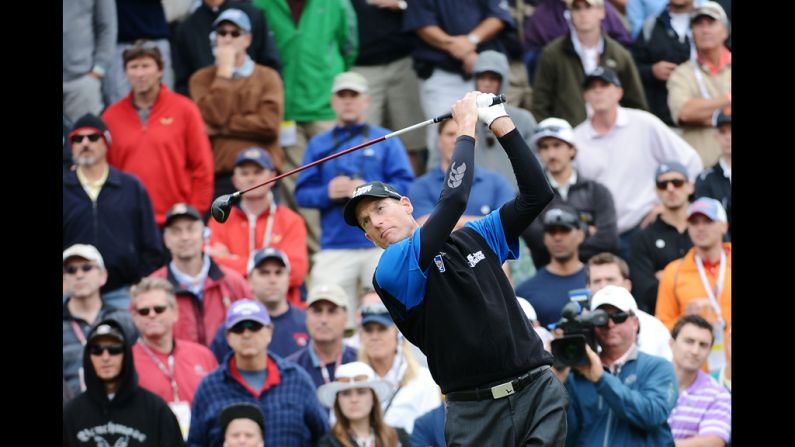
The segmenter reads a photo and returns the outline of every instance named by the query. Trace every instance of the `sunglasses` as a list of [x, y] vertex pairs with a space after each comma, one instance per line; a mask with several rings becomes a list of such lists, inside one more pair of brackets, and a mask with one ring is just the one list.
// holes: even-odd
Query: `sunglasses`
[[64, 267], [64, 272], [68, 274], [72, 275], [76, 274], [78, 270], [80, 270], [85, 273], [89, 272], [90, 271], [96, 267], [98, 267], [92, 264], [83, 264], [78, 267], [78, 266], [71, 265], [71, 266]]
[[262, 329], [264, 325], [258, 322], [247, 320], [234, 325], [229, 331], [236, 334], [242, 334], [247, 329], [253, 332], [257, 332]]
[[234, 38], [239, 38], [242, 34], [242, 32], [238, 30], [218, 30], [216, 32], [218, 36], [223, 37], [230, 35]]
[[107, 350], [108, 354], [113, 356], [122, 354], [124, 351], [124, 346], [119, 344], [112, 344], [104, 345], [97, 344], [89, 346], [89, 351], [92, 356], [101, 356]]
[[81, 135], [73, 135], [71, 138], [71, 142], [74, 143], [80, 143], [82, 142], [84, 138], [89, 138], [87, 139], [91, 142], [95, 142], [99, 140], [101, 136], [100, 134], [94, 133], [93, 134]]
[[[613, 321], [616, 325], [624, 323], [629, 317], [629, 313], [623, 311], [619, 311], [608, 315], [609, 319]], [[606, 327], [607, 325], [607, 320], [605, 320], [605, 324], [600, 327]]]
[[670, 180], [666, 180], [656, 181], [656, 187], [660, 190], [665, 190], [668, 188], [668, 184], [671, 183], [676, 188], [680, 188], [685, 184], [685, 180], [683, 179], [674, 179]]
[[150, 314], [150, 311], [154, 311], [155, 314], [159, 315], [163, 313], [167, 308], [167, 306], [153, 306], [151, 307], [147, 307], [137, 308], [136, 311], [138, 315], [146, 317]]
[[368, 376], [363, 374], [361, 375], [356, 375], [352, 377], [337, 377], [334, 379], [338, 382], [345, 383], [359, 382], [363, 382], [368, 380]]

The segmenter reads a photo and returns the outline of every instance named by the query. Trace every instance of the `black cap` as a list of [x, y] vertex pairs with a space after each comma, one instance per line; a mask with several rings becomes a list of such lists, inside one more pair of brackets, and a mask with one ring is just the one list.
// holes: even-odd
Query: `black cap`
[[250, 419], [258, 424], [264, 439], [265, 431], [264, 414], [260, 407], [256, 405], [248, 403], [236, 403], [225, 407], [220, 414], [220, 421], [222, 429], [222, 434], [225, 434], [228, 426], [234, 419]]
[[168, 227], [172, 221], [176, 218], [185, 216], [192, 218], [196, 220], [202, 220], [201, 214], [193, 207], [187, 204], [183, 203], [177, 203], [168, 210], [166, 214], [166, 218], [164, 223], [164, 227]]
[[91, 333], [87, 342], [90, 343], [94, 340], [101, 337], [108, 337], [113, 338], [122, 343], [126, 341], [123, 333], [117, 328], [109, 324], [100, 324]]
[[556, 205], [545, 212], [543, 219], [544, 232], [553, 227], [563, 227], [571, 229], [581, 229], [581, 224], [576, 210], [571, 207], [563, 205]]
[[716, 127], [717, 127], [723, 124], [731, 124], [732, 120], [732, 119], [730, 114], [726, 114], [721, 110], [717, 117], [716, 122]]
[[397, 191], [395, 187], [378, 181], [374, 181], [357, 187], [352, 196], [345, 206], [344, 211], [344, 218], [346, 223], [352, 226], [360, 227], [356, 218], [356, 207], [359, 202], [366, 197], [385, 198], [391, 198], [400, 200], [402, 196]]
[[88, 113], [78, 119], [73, 126], [69, 134], [69, 138], [76, 133], [79, 129], [86, 128], [92, 128], [97, 130], [105, 140], [106, 143], [109, 147], [111, 143], [111, 134], [103, 120], [98, 116]]
[[608, 67], [599, 66], [586, 76], [583, 86], [586, 90], [593, 79], [600, 79], [604, 81], [615, 85], [618, 87], [622, 87], [621, 83], [616, 72]]

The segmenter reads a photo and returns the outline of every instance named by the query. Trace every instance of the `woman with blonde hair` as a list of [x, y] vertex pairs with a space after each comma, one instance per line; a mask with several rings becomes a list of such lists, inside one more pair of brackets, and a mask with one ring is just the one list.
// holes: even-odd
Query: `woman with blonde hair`
[[340, 366], [335, 373], [335, 381], [319, 386], [317, 396], [321, 404], [333, 409], [336, 421], [330, 432], [319, 441], [318, 447], [410, 447], [410, 437], [404, 430], [391, 427], [384, 422], [380, 402], [390, 397], [391, 387], [389, 383], [376, 377], [372, 368], [361, 362], [352, 362]]
[[392, 426], [404, 428], [408, 433], [412, 432], [415, 419], [440, 405], [441, 401], [440, 392], [428, 369], [420, 366], [412, 354], [409, 345], [397, 328], [383, 303], [364, 304], [361, 309], [362, 318], [359, 331], [360, 345], [358, 353], [358, 359], [372, 367], [378, 377], [387, 381], [392, 385], [392, 396], [382, 403], [385, 421]]

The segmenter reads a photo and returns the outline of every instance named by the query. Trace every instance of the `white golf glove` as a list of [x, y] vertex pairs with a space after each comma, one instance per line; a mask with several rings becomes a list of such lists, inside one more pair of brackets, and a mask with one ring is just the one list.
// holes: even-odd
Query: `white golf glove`
[[509, 116], [506, 111], [503, 103], [491, 106], [495, 95], [490, 93], [483, 93], [477, 96], [476, 101], [479, 119], [490, 128], [493, 121], [500, 117]]

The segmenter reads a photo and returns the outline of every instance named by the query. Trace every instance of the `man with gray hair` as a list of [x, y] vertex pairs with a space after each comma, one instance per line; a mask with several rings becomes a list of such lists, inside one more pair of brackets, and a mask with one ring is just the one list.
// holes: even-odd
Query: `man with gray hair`
[[144, 278], [141, 282], [131, 288], [131, 305], [134, 323], [142, 337], [132, 347], [135, 368], [138, 374], [140, 386], [159, 396], [167, 403], [177, 417], [185, 439], [190, 425], [190, 406], [199, 383], [205, 375], [217, 367], [217, 363], [211, 351], [206, 347], [190, 341], [174, 338], [173, 327], [178, 318], [177, 305], [174, 289], [170, 282], [163, 278]]
[[125, 337], [133, 343], [138, 336], [128, 311], [111, 306], [104, 302], [100, 294], [100, 288], [107, 280], [108, 276], [102, 256], [93, 245], [75, 244], [63, 251], [63, 279], [64, 289], [69, 295], [63, 305], [63, 376], [71, 392], [76, 395], [85, 390], [85, 385], [82, 365], [84, 347], [87, 341], [87, 335], [95, 323], [110, 318], [117, 320], [125, 330]]

